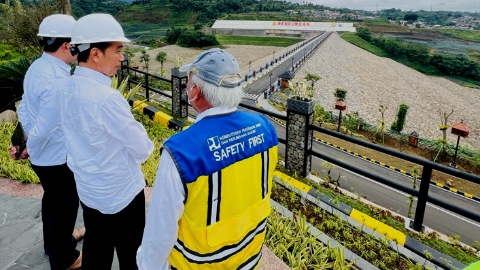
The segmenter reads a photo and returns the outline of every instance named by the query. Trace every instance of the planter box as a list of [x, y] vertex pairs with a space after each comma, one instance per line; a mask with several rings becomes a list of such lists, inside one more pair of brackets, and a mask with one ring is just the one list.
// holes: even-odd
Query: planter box
[[298, 100], [293, 98], [288, 98], [287, 101], [287, 109], [298, 113], [305, 114], [309, 114], [313, 113], [314, 102], [313, 100], [307, 101]]

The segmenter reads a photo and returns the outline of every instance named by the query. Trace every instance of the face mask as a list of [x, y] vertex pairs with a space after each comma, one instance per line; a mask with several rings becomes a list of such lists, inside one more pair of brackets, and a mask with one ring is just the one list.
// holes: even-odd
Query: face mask
[[188, 99], [188, 93], [197, 85], [194, 84], [187, 92], [187, 101], [189, 105], [191, 105], [191, 101], [194, 101], [195, 99], [196, 98]]

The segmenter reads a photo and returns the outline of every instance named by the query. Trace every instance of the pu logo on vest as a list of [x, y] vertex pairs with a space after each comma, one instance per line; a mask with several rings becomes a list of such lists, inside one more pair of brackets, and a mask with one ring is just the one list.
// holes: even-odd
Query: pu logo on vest
[[257, 135], [257, 128], [261, 127], [261, 123], [257, 123], [257, 124], [240, 129], [220, 136], [216, 136], [208, 138], [207, 141], [209, 149], [213, 154], [215, 161], [221, 161], [225, 159], [238, 154], [245, 151], [245, 146], [246, 142], [250, 149], [264, 143], [264, 134], [262, 133]]
[[208, 138], [207, 140], [210, 152], [218, 149], [221, 148], [220, 141], [218, 137], [219, 136], [215, 136], [215, 137]]

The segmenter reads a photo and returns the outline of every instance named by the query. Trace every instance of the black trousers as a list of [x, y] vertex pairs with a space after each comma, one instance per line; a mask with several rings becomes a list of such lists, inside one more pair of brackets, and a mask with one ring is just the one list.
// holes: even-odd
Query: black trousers
[[75, 249], [76, 244], [72, 239], [72, 233], [74, 229], [79, 205], [79, 200], [73, 173], [66, 164], [54, 166], [37, 166], [32, 164], [32, 168], [39, 178], [43, 188], [44, 192], [42, 200], [42, 219], [43, 225], [44, 247], [46, 253], [49, 254], [51, 269], [54, 270], [58, 269], [65, 270], [75, 262], [79, 255], [79, 251]]
[[145, 224], [145, 197], [143, 189], [132, 201], [129, 205], [119, 212], [114, 214], [104, 214], [97, 210], [89, 207], [81, 202], [86, 230], [83, 246], [82, 270], [102, 270], [111, 269], [114, 255], [114, 249], [116, 249], [120, 268], [122, 270], [127, 270], [138, 269], [136, 262], [136, 252], [141, 243]]

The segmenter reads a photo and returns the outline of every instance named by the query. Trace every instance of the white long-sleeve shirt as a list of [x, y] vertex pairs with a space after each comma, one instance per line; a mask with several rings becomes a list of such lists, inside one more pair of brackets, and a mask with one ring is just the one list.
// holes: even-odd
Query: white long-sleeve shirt
[[59, 125], [59, 120], [57, 115], [55, 95], [58, 88], [56, 87], [59, 80], [70, 77], [70, 66], [61, 60], [47, 53], [43, 53], [43, 55], [33, 63], [27, 72], [24, 81], [24, 92], [21, 102], [17, 109], [18, 117], [28, 138], [27, 144], [27, 148], [30, 158], [32, 164], [40, 166], [51, 166], [64, 164], [66, 161], [66, 148], [62, 129]]
[[[140, 270], [167, 270], [169, 265], [168, 258], [173, 248], [178, 236], [178, 222], [182, 216], [184, 211], [184, 207], [185, 191], [178, 171], [170, 155], [167, 151], [162, 151], [159, 167], [157, 172], [151, 200], [148, 212], [143, 236], [142, 243], [137, 252], [137, 264]], [[237, 108], [211, 108], [199, 114], [196, 119], [196, 123], [205, 117], [211, 115], [223, 114], [235, 111]]]
[[134, 119], [126, 99], [117, 91], [110, 87], [111, 82], [110, 78], [92, 69], [77, 67], [73, 76], [62, 82], [57, 101], [58, 105], [58, 112], [65, 135], [67, 148], [67, 164], [74, 173], [79, 197], [84, 204], [105, 214], [114, 214], [124, 209], [145, 186], [144, 176], [140, 168], [140, 164], [145, 161], [153, 150], [154, 144], [149, 138], [143, 126]]

